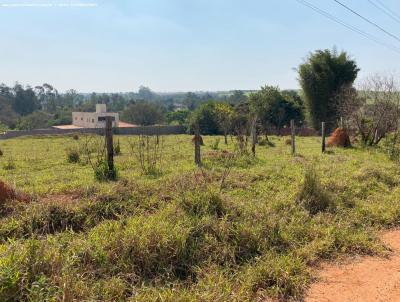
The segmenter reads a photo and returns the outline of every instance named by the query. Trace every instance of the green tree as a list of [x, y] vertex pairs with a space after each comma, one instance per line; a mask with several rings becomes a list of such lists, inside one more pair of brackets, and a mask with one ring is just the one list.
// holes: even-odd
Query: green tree
[[319, 130], [323, 121], [327, 122], [327, 127], [330, 131], [334, 127], [339, 116], [335, 103], [335, 97], [343, 87], [351, 87], [357, 76], [359, 69], [355, 61], [350, 59], [346, 52], [338, 52], [334, 49], [333, 51], [327, 50], [318, 50], [310, 55], [304, 63], [299, 66], [299, 81], [303, 91], [307, 107], [312, 125], [315, 129]]
[[27, 115], [31, 113], [36, 110], [39, 106], [37, 98], [35, 93], [32, 88], [28, 86], [25, 90], [21, 84], [16, 84], [13, 89], [15, 95], [12, 106], [14, 111], [21, 115]]
[[7, 99], [7, 98], [0, 95], [0, 124], [4, 124], [10, 128], [15, 128], [17, 124], [18, 120], [18, 114], [14, 112], [14, 111], [11, 106], [11, 101]]
[[220, 133], [220, 129], [218, 121], [218, 117], [216, 107], [216, 103], [212, 101], [203, 104], [192, 113], [190, 120], [190, 125], [193, 130], [193, 125], [198, 125], [200, 129], [200, 133], [204, 135], [214, 135]]
[[232, 127], [232, 123], [234, 112], [233, 107], [225, 103], [217, 103], [215, 107], [218, 122], [220, 130], [223, 131], [225, 144], [229, 143], [227, 142], [227, 136]]
[[160, 106], [152, 102], [144, 101], [137, 101], [126, 108], [122, 113], [122, 118], [127, 121], [136, 124], [145, 126], [152, 125], [162, 122], [163, 118], [162, 112]]
[[48, 128], [50, 125], [53, 119], [53, 115], [50, 114], [42, 111], [36, 111], [32, 113], [21, 118], [17, 126], [18, 129], [23, 130], [28, 130], [44, 128]]
[[183, 125], [187, 124], [189, 116], [190, 116], [190, 111], [186, 109], [182, 109], [176, 111], [168, 112], [166, 116], [168, 124], [174, 124]]
[[242, 90], [236, 90], [232, 92], [234, 93], [228, 97], [228, 102], [232, 104], [237, 104], [245, 102], [249, 99], [247, 97]]
[[142, 100], [146, 100], [150, 101], [156, 99], [157, 95], [149, 88], [144, 86], [140, 86], [139, 89], [138, 94], [138, 98]]
[[265, 131], [266, 131], [269, 126], [273, 126], [277, 128], [279, 135], [282, 128], [289, 125], [292, 119], [298, 123], [303, 120], [303, 114], [301, 106], [295, 103], [295, 101], [291, 99], [291, 95], [286, 94], [281, 92], [278, 87], [264, 86], [258, 92], [250, 94], [250, 106], [251, 112], [257, 116]]

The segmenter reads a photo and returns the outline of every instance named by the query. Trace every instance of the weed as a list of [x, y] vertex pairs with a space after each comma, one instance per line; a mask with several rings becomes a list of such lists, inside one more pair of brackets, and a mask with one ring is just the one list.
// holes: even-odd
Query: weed
[[110, 171], [108, 164], [104, 159], [103, 161], [97, 162], [95, 166], [94, 167], [95, 178], [99, 181], [105, 181], [109, 180], [113, 181], [117, 180], [118, 176], [117, 168], [115, 166]]
[[163, 138], [158, 136], [151, 136], [139, 135], [136, 142], [132, 141], [130, 143], [131, 150], [131, 154], [135, 156], [139, 163], [142, 173], [146, 175], [151, 175], [156, 176], [161, 175], [162, 171], [162, 160], [164, 144], [163, 142]]
[[67, 161], [70, 163], [76, 163], [80, 162], [80, 155], [79, 150], [78, 150], [74, 148], [69, 148], [66, 150], [67, 156]]
[[119, 138], [116, 143], [115, 142], [113, 147], [114, 155], [119, 156], [117, 155], [121, 155], [121, 148]]
[[304, 181], [300, 191], [298, 194], [297, 201], [312, 215], [332, 209], [334, 206], [334, 201], [332, 195], [325, 190], [320, 182], [316, 171], [314, 167], [310, 166], [305, 170]]
[[211, 149], [214, 150], [218, 150], [219, 148], [220, 138], [216, 138], [212, 144], [211, 145]]

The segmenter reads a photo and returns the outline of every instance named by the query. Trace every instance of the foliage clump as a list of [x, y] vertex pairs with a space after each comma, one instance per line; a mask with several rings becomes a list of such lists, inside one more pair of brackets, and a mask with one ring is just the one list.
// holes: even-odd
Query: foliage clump
[[321, 127], [321, 122], [326, 122], [328, 132], [332, 129], [340, 117], [335, 99], [336, 94], [344, 87], [351, 87], [357, 76], [359, 71], [355, 61], [351, 59], [346, 52], [342, 52], [338, 53], [335, 49], [332, 51], [327, 49], [325, 50], [319, 50], [310, 54], [306, 61], [299, 66], [299, 74], [300, 84], [304, 94], [306, 105], [310, 115], [313, 128], [319, 130]]
[[76, 163], [80, 162], [80, 151], [75, 148], [68, 148], [66, 152], [67, 154], [67, 161], [70, 163]]
[[97, 162], [94, 167], [94, 171], [95, 177], [98, 181], [105, 181], [109, 180], [113, 181], [117, 180], [118, 176], [117, 168], [114, 165], [112, 169], [110, 169], [108, 164], [106, 160], [102, 160], [102, 161]]
[[300, 204], [312, 215], [318, 214], [320, 212], [324, 212], [333, 209], [335, 203], [331, 194], [325, 190], [320, 181], [317, 173], [314, 167], [308, 167], [305, 172], [304, 179], [303, 183], [297, 197], [297, 202]]

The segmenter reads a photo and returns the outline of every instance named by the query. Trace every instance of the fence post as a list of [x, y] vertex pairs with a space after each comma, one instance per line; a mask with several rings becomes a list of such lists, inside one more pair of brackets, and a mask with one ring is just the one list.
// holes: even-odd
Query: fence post
[[340, 117], [340, 128], [343, 129], [344, 127], [343, 121], [343, 117]]
[[322, 134], [322, 153], [324, 153], [326, 149], [325, 137], [326, 135], [325, 122], [322, 122], [322, 126], [321, 130]]
[[105, 136], [106, 145], [107, 153], [107, 162], [109, 171], [113, 171], [114, 169], [114, 158], [113, 141], [112, 122], [112, 116], [108, 116], [104, 119], [106, 119]]
[[295, 138], [295, 124], [294, 120], [292, 120], [290, 121], [291, 131], [291, 140], [292, 154], [294, 155], [296, 153]]
[[201, 139], [200, 132], [198, 124], [196, 127], [195, 125], [195, 135], [194, 139], [195, 147], [195, 163], [197, 166], [201, 166]]

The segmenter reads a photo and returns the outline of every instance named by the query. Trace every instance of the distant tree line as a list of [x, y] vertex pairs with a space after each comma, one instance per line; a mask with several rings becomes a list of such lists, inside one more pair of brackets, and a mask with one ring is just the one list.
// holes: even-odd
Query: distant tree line
[[348, 130], [360, 135], [364, 144], [375, 145], [390, 132], [397, 130], [400, 112], [398, 105], [399, 92], [393, 78], [374, 77], [369, 80], [368, 84], [357, 90], [353, 85], [360, 70], [355, 62], [346, 52], [334, 50], [318, 50], [310, 54], [298, 68], [298, 78], [301, 90], [281, 90], [277, 87], [265, 85], [256, 91], [204, 92], [170, 93], [157, 93], [142, 85], [137, 92], [121, 93], [97, 93], [85, 94], [72, 90], [61, 93], [49, 83], [34, 87], [26, 86], [17, 83], [12, 87], [0, 84], [0, 132], [7, 128], [20, 129], [47, 128], [54, 125], [71, 124], [71, 111], [94, 111], [97, 103], [107, 104], [108, 111], [119, 112], [123, 121], [139, 125], [169, 124], [186, 126], [189, 132], [198, 127], [201, 133], [206, 135], [223, 134], [226, 142], [228, 135], [249, 132], [249, 121], [255, 121], [258, 133], [263, 133], [267, 136], [272, 127], [278, 134], [294, 120], [297, 126], [305, 126], [320, 130], [321, 122], [325, 122], [328, 132], [332, 131], [344, 120]]

